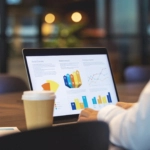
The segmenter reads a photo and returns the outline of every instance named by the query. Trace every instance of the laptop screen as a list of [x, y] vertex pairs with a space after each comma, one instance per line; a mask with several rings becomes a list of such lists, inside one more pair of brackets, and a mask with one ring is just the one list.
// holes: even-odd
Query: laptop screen
[[[113, 78], [109, 61], [107, 51], [103, 48], [88, 48], [85, 52], [85, 48], [72, 48], [73, 53], [67, 49], [53, 49], [46, 49], [47, 51], [38, 50], [34, 49], [29, 51], [29, 50], [24, 49], [24, 55], [27, 72], [31, 89], [32, 90], [50, 90], [56, 93], [56, 97], [54, 109], [54, 117], [77, 115], [81, 112], [82, 109], [87, 108], [92, 108], [98, 110], [102, 108], [107, 105], [114, 104], [118, 101], [118, 98]], [[53, 50], [57, 51], [52, 53]], [[68, 51], [68, 53], [64, 51]], [[44, 51], [46, 52], [44, 55]]]

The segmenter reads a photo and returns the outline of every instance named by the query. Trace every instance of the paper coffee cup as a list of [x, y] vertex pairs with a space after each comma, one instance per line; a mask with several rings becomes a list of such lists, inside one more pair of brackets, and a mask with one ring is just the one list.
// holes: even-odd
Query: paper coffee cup
[[25, 118], [26, 120], [27, 129], [41, 128], [42, 127], [51, 126], [53, 123], [53, 112], [54, 106], [55, 96], [54, 92], [50, 91], [24, 91], [22, 97], [22, 98], [24, 105]]

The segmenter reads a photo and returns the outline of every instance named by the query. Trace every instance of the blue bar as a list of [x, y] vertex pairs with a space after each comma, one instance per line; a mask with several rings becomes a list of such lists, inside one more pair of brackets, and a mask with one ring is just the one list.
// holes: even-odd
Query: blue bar
[[94, 105], [94, 98], [92, 98], [92, 102]]
[[70, 88], [68, 82], [67, 77], [65, 76], [63, 76], [64, 82], [66, 86]]
[[82, 96], [84, 107], [84, 108], [88, 108], [88, 105], [86, 96]]
[[69, 74], [67, 74], [67, 78], [69, 87], [72, 88], [73, 88], [71, 79]]
[[93, 104], [97, 104], [96, 97], [93, 97], [92, 100]]
[[71, 104], [72, 110], [76, 110], [76, 106], [74, 102], [71, 102]]
[[108, 102], [111, 103], [112, 103], [112, 99], [109, 91], [108, 94], [108, 98], [109, 96]]
[[95, 104], [97, 104], [96, 97], [92, 98], [95, 100]]
[[107, 100], [109, 104], [110, 103], [110, 99], [108, 94], [107, 96]]

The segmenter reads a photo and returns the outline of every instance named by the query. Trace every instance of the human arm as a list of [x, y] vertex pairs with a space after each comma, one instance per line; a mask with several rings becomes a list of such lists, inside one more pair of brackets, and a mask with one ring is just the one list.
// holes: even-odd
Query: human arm
[[146, 86], [140, 95], [138, 103], [134, 104], [133, 106], [128, 109], [124, 109], [115, 105], [109, 105], [103, 108], [99, 111], [88, 109], [83, 110], [79, 116], [79, 121], [100, 120], [105, 121], [109, 124], [110, 130], [110, 140], [112, 143], [125, 148], [135, 150], [139, 150], [143, 149], [145, 150], [150, 149], [149, 138], [150, 140], [150, 132], [149, 128], [150, 124], [150, 83], [146, 85]]
[[[83, 121], [87, 121], [98, 120], [97, 116], [99, 111], [93, 110], [95, 109], [87, 108], [83, 110], [82, 110], [80, 114], [79, 115], [78, 121], [80, 122]], [[125, 109], [127, 109], [131, 107], [135, 104], [137, 103], [129, 103], [123, 102], [119, 102], [115, 105]], [[115, 114], [117, 110], [117, 113], [119, 110], [119, 112], [123, 110], [119, 108], [114, 112]], [[109, 109], [111, 110], [111, 108], [106, 108]], [[113, 107], [115, 106], [111, 106], [109, 107]]]
[[124, 148], [135, 150], [139, 150], [143, 149], [145, 150], [150, 149], [149, 138], [150, 140], [150, 132], [149, 128], [150, 124], [150, 82], [148, 83], [140, 95], [138, 103], [137, 103], [132, 107], [128, 109], [122, 109], [119, 107], [114, 105], [110, 105], [106, 107], [105, 107], [99, 111], [97, 116], [98, 120], [102, 120], [108, 122], [110, 129], [110, 141], [115, 144], [119, 146], [126, 147]]

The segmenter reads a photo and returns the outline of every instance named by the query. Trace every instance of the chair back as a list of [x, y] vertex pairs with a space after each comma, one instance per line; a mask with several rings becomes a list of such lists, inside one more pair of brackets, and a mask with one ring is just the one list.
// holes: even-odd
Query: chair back
[[0, 149], [13, 150], [11, 149], [18, 150], [36, 149], [43, 150], [94, 150], [108, 150], [109, 144], [109, 130], [108, 126], [105, 122], [101, 122], [97, 121], [98, 122], [89, 122], [70, 124], [66, 125], [62, 125], [51, 127], [41, 128], [22, 132], [13, 134], [0, 137]]
[[134, 82], [148, 82], [148, 81], [150, 78], [150, 66], [130, 66], [126, 68], [124, 72], [124, 74], [125, 82], [129, 82], [127, 83], [131, 82], [133, 83]]
[[0, 74], [0, 94], [12, 92], [17, 92], [22, 91], [29, 90], [29, 88], [25, 82], [24, 80], [19, 77], [8, 74]]

